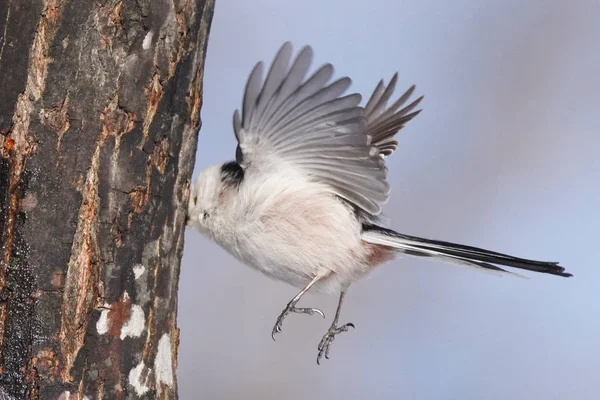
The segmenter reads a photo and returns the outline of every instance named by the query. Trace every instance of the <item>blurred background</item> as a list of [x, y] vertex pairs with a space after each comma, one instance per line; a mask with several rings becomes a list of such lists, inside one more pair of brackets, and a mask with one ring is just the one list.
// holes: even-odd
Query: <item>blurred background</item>
[[270, 336], [273, 322], [298, 289], [268, 279], [241, 264], [196, 232], [188, 231], [180, 283], [179, 314], [181, 345], [179, 352], [179, 386], [181, 399], [463, 399], [600, 399], [600, 266], [598, 261], [600, 216], [600, 7], [598, 0], [465, 1], [338, 1], [217, 0], [208, 48], [196, 173], [211, 164], [235, 158], [235, 140], [231, 126], [232, 112], [241, 105], [244, 84], [253, 65], [260, 60], [270, 62], [283, 41], [292, 40], [296, 50], [308, 43], [315, 49], [315, 65], [333, 62], [337, 76], [351, 76], [354, 90], [368, 97], [379, 80], [399, 71], [399, 92], [415, 82], [418, 95], [424, 94], [423, 112], [400, 133], [400, 148], [388, 161], [393, 191], [384, 213], [393, 220], [392, 227], [404, 233], [469, 244], [528, 258], [559, 261], [576, 275], [570, 279], [527, 273], [528, 279], [495, 276], [447, 264], [409, 258], [392, 261], [349, 290], [340, 322], [355, 322], [356, 329], [337, 337], [329, 359], [316, 366], [317, 344], [332, 320], [337, 298], [314, 294], [306, 295], [300, 304], [322, 308], [329, 319], [299, 315], [290, 315], [275, 343]]

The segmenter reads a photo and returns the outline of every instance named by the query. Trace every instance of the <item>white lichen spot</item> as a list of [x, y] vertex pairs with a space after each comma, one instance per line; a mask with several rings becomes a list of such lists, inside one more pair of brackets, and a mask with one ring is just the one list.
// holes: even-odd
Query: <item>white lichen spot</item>
[[138, 396], [144, 395], [149, 389], [148, 384], [147, 386], [148, 381], [148, 377], [150, 374], [150, 369], [147, 373], [145, 377], [141, 377], [144, 369], [144, 363], [142, 360], [136, 367], [131, 370], [128, 376], [129, 383], [135, 390]]
[[145, 271], [145, 266], [142, 264], [136, 264], [133, 266], [133, 270], [134, 276], [136, 280], [140, 278], [143, 274]]
[[128, 321], [122, 326], [120, 336], [121, 340], [128, 336], [133, 338], [140, 337], [144, 330], [145, 326], [145, 314], [143, 308], [137, 304], [133, 304], [131, 308], [130, 317]]
[[96, 327], [98, 334], [102, 335], [107, 333], [109, 330], [108, 314], [110, 310], [110, 305], [106, 303], [105, 303], [100, 316], [96, 324]]
[[70, 391], [66, 391], [62, 393], [61, 393], [57, 400], [70, 400], [71, 395]]
[[146, 35], [143, 41], [142, 46], [143, 50], [146, 50], [150, 48], [152, 41], [153, 36], [153, 32], [151, 29]]
[[156, 388], [159, 394], [160, 393], [162, 384], [170, 387], [173, 383], [173, 379], [172, 354], [171, 343], [169, 335], [165, 333], [160, 339], [158, 343], [157, 355], [154, 362], [154, 366], [156, 383]]

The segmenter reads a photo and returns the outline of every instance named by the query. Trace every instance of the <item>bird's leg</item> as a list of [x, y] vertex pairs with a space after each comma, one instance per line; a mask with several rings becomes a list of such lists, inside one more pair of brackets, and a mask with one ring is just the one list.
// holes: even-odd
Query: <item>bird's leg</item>
[[312, 315], [316, 313], [321, 315], [321, 316], [325, 317], [324, 313], [320, 310], [316, 308], [299, 308], [295, 307], [297, 303], [304, 294], [316, 283], [321, 279], [325, 277], [323, 276], [325, 275], [319, 274], [309, 282], [306, 287], [299, 292], [287, 305], [285, 309], [280, 314], [272, 331], [272, 337], [275, 341], [275, 334], [282, 332], [282, 325], [283, 321], [288, 314], [292, 313], [296, 313], [307, 314]]
[[355, 328], [354, 323], [347, 323], [339, 327], [337, 326], [345, 293], [345, 291], [341, 291], [336, 312], [334, 319], [327, 333], [323, 337], [318, 346], [318, 354], [317, 361], [318, 365], [323, 356], [327, 359], [329, 359], [329, 355], [330, 347], [336, 335], [342, 332], [346, 332], [349, 327]]

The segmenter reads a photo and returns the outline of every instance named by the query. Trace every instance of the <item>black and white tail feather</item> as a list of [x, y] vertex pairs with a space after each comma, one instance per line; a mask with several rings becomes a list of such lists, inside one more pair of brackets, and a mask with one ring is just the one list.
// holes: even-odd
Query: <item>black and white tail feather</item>
[[520, 258], [496, 252], [470, 246], [442, 241], [422, 238], [401, 234], [392, 230], [375, 225], [363, 225], [363, 231], [362, 238], [367, 242], [384, 246], [411, 256], [432, 257], [457, 264], [473, 266], [495, 271], [510, 272], [494, 264], [525, 270], [571, 278], [572, 274], [568, 273], [556, 262], [538, 261]]

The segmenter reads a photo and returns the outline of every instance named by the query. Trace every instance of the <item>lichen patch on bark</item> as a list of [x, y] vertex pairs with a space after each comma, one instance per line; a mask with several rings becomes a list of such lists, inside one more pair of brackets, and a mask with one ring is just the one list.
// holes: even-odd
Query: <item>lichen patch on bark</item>
[[131, 369], [128, 375], [128, 382], [133, 388], [138, 396], [142, 396], [150, 390], [149, 386], [149, 376], [152, 371], [146, 367], [143, 361], [135, 367]]
[[173, 361], [174, 357], [172, 349], [172, 344], [169, 335], [165, 333], [161, 337], [158, 343], [158, 348], [154, 364], [154, 368], [156, 379], [156, 388], [159, 393], [164, 390], [163, 386], [170, 387], [174, 381]]

